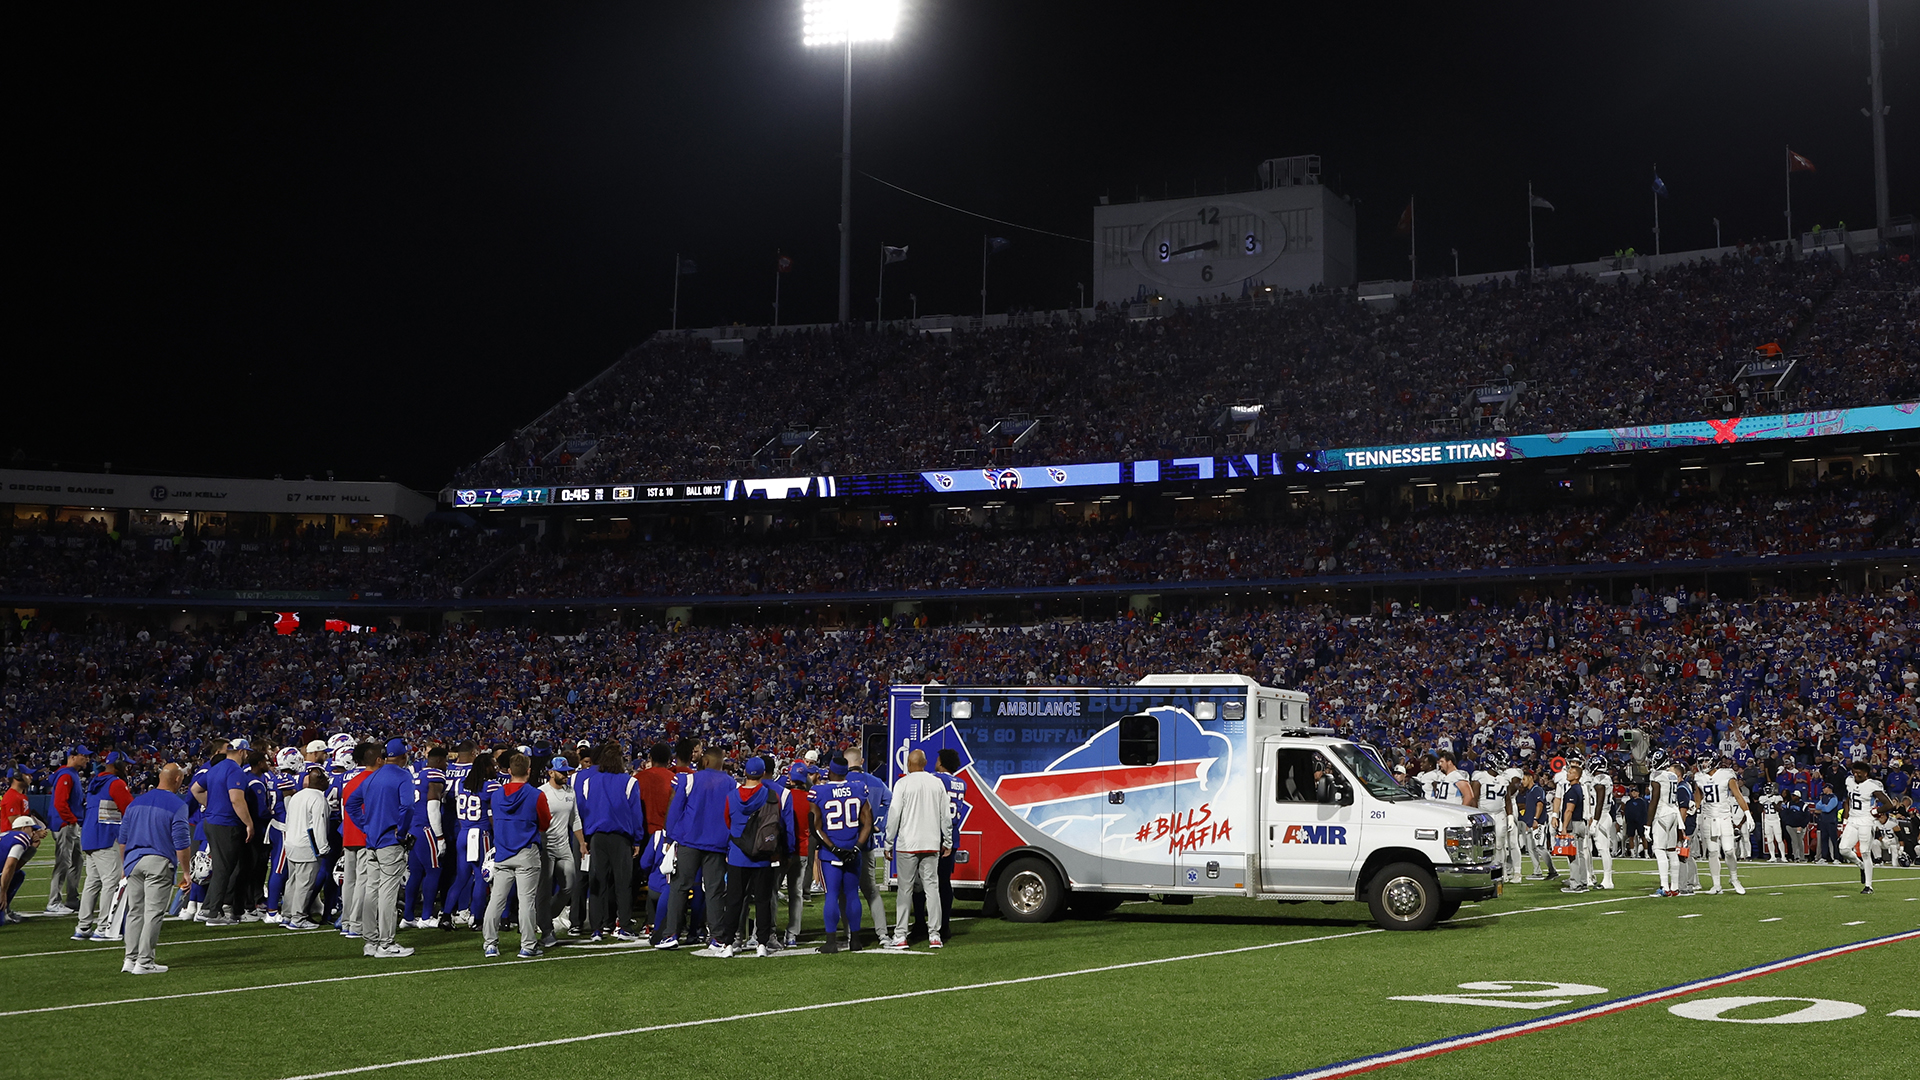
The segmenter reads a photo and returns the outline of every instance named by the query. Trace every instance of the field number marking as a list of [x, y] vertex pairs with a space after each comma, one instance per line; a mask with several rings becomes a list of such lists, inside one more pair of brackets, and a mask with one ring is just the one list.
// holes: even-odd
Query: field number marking
[[[1458, 985], [1460, 989], [1483, 993], [1398, 996], [1391, 997], [1387, 1000], [1469, 1005], [1519, 1009], [1536, 1009], [1569, 1004], [1573, 998], [1561, 998], [1554, 995], [1588, 996], [1606, 994], [1606, 988], [1584, 984], [1548, 982], [1532, 980], [1475, 981]], [[1534, 986], [1540, 989], [1520, 990], [1520, 986]]]
[[[1800, 1024], [1848, 1019], [1866, 1013], [1866, 1007], [1856, 1003], [1828, 999], [1767, 996], [1729, 996], [1698, 999], [1670, 1006], [1668, 1010], [1673, 1015], [1697, 1020], [1749, 1024]], [[1755, 1018], [1730, 1017], [1723, 1014], [1737, 1009], [1773, 1002], [1806, 1002], [1802, 1008], [1774, 1016]]]

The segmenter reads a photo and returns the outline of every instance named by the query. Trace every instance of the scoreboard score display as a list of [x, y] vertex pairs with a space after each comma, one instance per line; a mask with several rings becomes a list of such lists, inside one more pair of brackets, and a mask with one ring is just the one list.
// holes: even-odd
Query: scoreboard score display
[[1271, 160], [1261, 166], [1262, 188], [1245, 192], [1097, 206], [1094, 211], [1094, 296], [1113, 305], [1158, 299], [1189, 303], [1240, 298], [1264, 289], [1304, 291], [1313, 285], [1343, 287], [1355, 282], [1354, 219], [1352, 204], [1319, 183], [1318, 158], [1308, 157]]

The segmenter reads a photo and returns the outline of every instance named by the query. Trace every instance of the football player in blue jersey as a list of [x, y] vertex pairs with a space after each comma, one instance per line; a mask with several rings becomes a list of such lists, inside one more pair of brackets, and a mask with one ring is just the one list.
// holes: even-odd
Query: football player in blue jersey
[[457, 835], [456, 850], [457, 865], [454, 883], [447, 900], [448, 907], [454, 914], [453, 925], [476, 928], [485, 909], [488, 887], [481, 870], [490, 841], [487, 800], [494, 788], [500, 787], [496, 760], [492, 754], [483, 753], [476, 756], [467, 775], [455, 792]]
[[408, 849], [409, 869], [405, 887], [401, 926], [425, 930], [439, 923], [436, 913], [441, 873], [441, 851], [444, 837], [443, 806], [446, 784], [447, 749], [441, 746], [432, 746], [424, 762], [412, 765], [415, 813], [411, 829], [414, 841]]
[[454, 926], [452, 892], [460, 879], [461, 839], [457, 825], [459, 793], [472, 769], [476, 754], [475, 744], [470, 740], [464, 740], [455, 744], [452, 757], [444, 767], [444, 785], [445, 795], [442, 812], [443, 821], [451, 821], [456, 824], [444, 828], [445, 841], [442, 846], [442, 868], [437, 899], [441, 929], [450, 930]]
[[281, 907], [287, 872], [285, 849], [286, 801], [302, 787], [305, 759], [299, 747], [287, 746], [278, 751], [275, 760], [275, 771], [266, 778], [272, 809], [268, 831], [268, 869], [265, 923], [278, 925], [283, 922]]
[[[212, 767], [225, 759], [228, 739], [215, 739], [207, 746], [207, 758], [194, 769], [188, 784], [188, 804], [192, 851], [197, 852], [209, 849], [203, 825], [209, 796], [204, 783]], [[206, 889], [206, 881], [195, 881], [188, 893], [188, 902], [178, 917], [182, 919], [204, 921], [203, 907]]]
[[866, 849], [874, 833], [873, 813], [865, 798], [865, 786], [851, 778], [848, 758], [837, 753], [830, 761], [826, 781], [813, 787], [811, 820], [815, 876], [824, 891], [824, 916], [826, 935], [821, 951], [828, 954], [839, 951], [838, 929], [843, 913], [847, 924], [849, 951], [857, 949], [861, 918], [861, 883], [866, 880]]
[[[873, 837], [884, 836], [888, 810], [891, 800], [891, 789], [879, 776], [861, 770], [864, 760], [861, 752], [856, 749], [845, 752], [849, 767], [848, 780], [859, 788], [873, 819]], [[880, 942], [890, 941], [886, 912], [881, 891], [864, 861], [859, 878], [860, 890], [870, 913]], [[886, 855], [881, 844], [873, 844], [869, 857], [884, 880]]]

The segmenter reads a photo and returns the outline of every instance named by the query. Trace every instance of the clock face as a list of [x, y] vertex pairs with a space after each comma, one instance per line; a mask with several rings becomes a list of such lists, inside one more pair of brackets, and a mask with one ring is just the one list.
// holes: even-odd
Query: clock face
[[1172, 211], [1144, 227], [1128, 257], [1143, 276], [1166, 287], [1185, 290], [1222, 291], [1264, 271], [1288, 248], [1288, 231], [1276, 217], [1253, 207], [1225, 199]]

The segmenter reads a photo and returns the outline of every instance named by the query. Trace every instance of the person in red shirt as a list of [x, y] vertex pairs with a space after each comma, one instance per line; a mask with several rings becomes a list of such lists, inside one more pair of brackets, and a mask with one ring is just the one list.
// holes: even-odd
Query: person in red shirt
[[788, 912], [788, 924], [785, 937], [785, 948], [797, 947], [806, 898], [806, 888], [812, 877], [808, 868], [810, 851], [810, 819], [811, 801], [809, 795], [814, 776], [812, 769], [804, 762], [796, 762], [788, 769], [787, 786], [793, 794], [792, 804], [795, 821], [793, 849], [781, 865], [782, 877], [779, 887], [784, 888]]
[[[351, 819], [349, 815], [342, 813], [341, 818], [343, 876], [341, 898], [342, 906], [338, 924], [342, 936], [350, 939], [361, 938], [363, 924], [362, 901], [371, 890], [365, 887], [371, 880], [370, 874], [363, 874], [362, 858], [366, 852], [366, 835]], [[352, 756], [356, 771], [343, 782], [340, 792], [340, 806], [345, 807], [350, 796], [373, 772], [380, 760], [381, 746], [371, 742], [362, 742], [355, 746]]]
[[15, 819], [22, 816], [30, 816], [29, 802], [27, 796], [27, 786], [31, 778], [31, 773], [24, 768], [16, 768], [9, 771], [9, 781], [7, 789], [0, 797], [0, 823], [10, 823]]
[[673, 780], [678, 770], [669, 767], [669, 748], [663, 744], [652, 746], [648, 753], [649, 765], [633, 774], [638, 783], [645, 810], [645, 829], [649, 835], [664, 829], [667, 812], [673, 793]]

